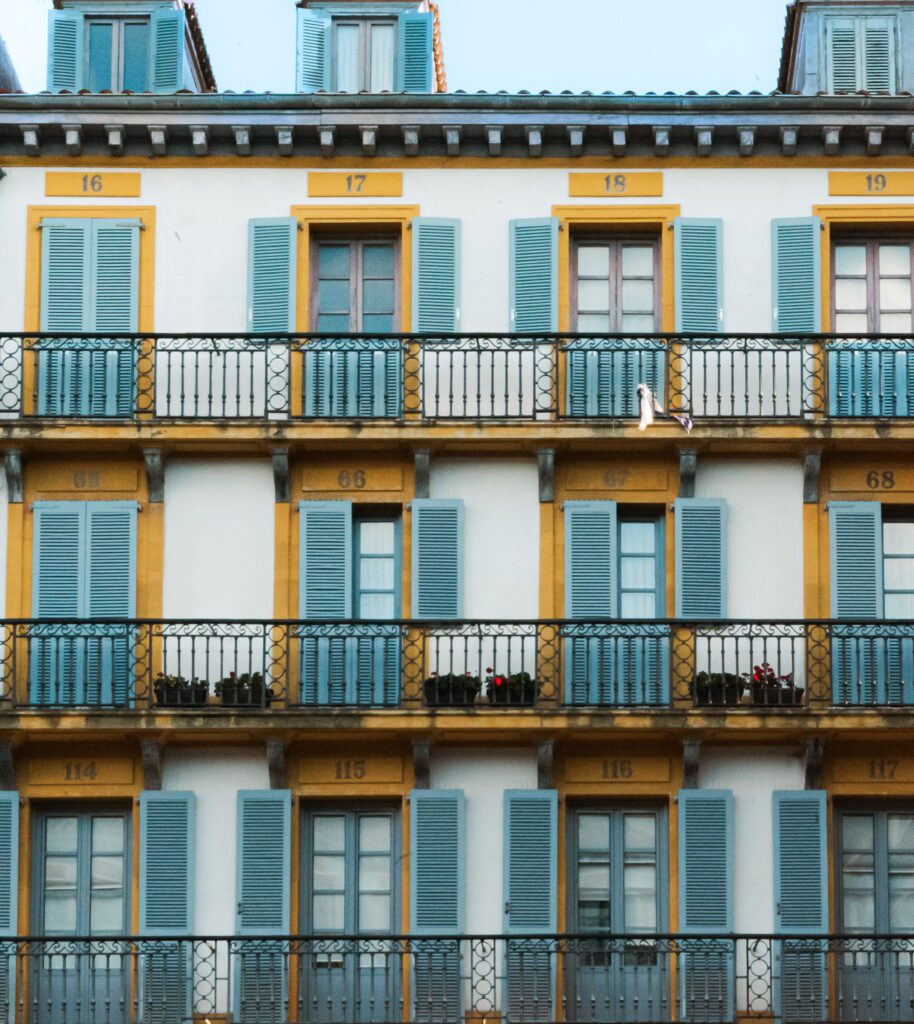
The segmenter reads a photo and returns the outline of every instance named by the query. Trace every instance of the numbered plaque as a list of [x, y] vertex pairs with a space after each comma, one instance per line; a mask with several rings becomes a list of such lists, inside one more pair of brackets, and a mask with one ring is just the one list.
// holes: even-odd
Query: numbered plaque
[[399, 465], [363, 463], [354, 463], [327, 465], [312, 465], [304, 467], [302, 489], [306, 492], [337, 492], [356, 495], [361, 492], [400, 492], [403, 487], [403, 467]]
[[403, 172], [308, 172], [308, 197], [398, 197], [403, 195]]
[[652, 463], [640, 464], [608, 463], [603, 465], [577, 466], [568, 469], [566, 477], [566, 488], [571, 491], [577, 490], [598, 491], [604, 490], [643, 491], [664, 491], [668, 488], [669, 468], [666, 464]]
[[829, 194], [835, 196], [914, 196], [914, 171], [866, 171], [856, 172], [834, 171], [829, 173]]
[[898, 756], [887, 756], [880, 754], [871, 756], [838, 756], [834, 762], [832, 771], [834, 782], [861, 782], [874, 785], [908, 783], [914, 782], [914, 759]]
[[401, 757], [356, 753], [352, 754], [341, 754], [318, 758], [305, 758], [300, 762], [299, 781], [306, 784], [319, 785], [337, 784], [344, 786], [403, 782], [403, 762]]
[[615, 198], [642, 197], [658, 197], [663, 195], [663, 176], [661, 172], [570, 172], [569, 177], [569, 197]]
[[63, 197], [103, 198], [110, 197], [140, 197], [141, 174], [137, 172], [49, 172], [45, 176], [45, 196]]
[[31, 785], [66, 786], [96, 786], [126, 784], [132, 784], [134, 780], [134, 765], [132, 760], [128, 758], [84, 755], [75, 752], [65, 755], [39, 758], [29, 763], [27, 775]]
[[593, 782], [614, 784], [668, 782], [670, 778], [670, 762], [668, 757], [636, 756], [619, 755], [606, 757], [569, 757], [565, 764], [565, 778], [567, 782]]
[[869, 494], [906, 493], [914, 491], [914, 467], [888, 465], [876, 462], [872, 463], [848, 463], [832, 467], [830, 474], [830, 490], [834, 493], [865, 493]]
[[124, 466], [63, 465], [35, 466], [33, 479], [36, 490], [43, 493], [50, 492], [84, 492], [89, 497], [93, 492], [102, 493], [126, 493], [135, 494], [139, 485], [138, 469]]

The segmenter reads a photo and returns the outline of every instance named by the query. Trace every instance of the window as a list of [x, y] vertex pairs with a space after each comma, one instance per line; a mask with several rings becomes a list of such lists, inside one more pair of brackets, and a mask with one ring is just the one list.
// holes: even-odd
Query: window
[[397, 47], [397, 24], [395, 18], [333, 18], [332, 90], [344, 92], [370, 92], [393, 91], [395, 87], [395, 67]]
[[883, 507], [883, 558], [884, 614], [886, 619], [914, 619], [914, 521], [889, 518], [890, 507]]
[[149, 88], [148, 74], [149, 62], [149, 18], [106, 18], [86, 17], [87, 88], [93, 92], [108, 90], [116, 92], [127, 91], [143, 92]]
[[382, 334], [398, 332], [400, 325], [399, 294], [399, 242], [392, 239], [317, 240], [313, 246], [311, 301], [313, 331], [336, 336], [310, 343], [305, 353], [304, 410], [307, 417], [398, 417], [401, 412], [402, 352], [398, 338], [351, 339], [349, 334]]
[[[571, 290], [572, 294], [571, 323], [573, 331], [590, 334], [650, 334], [660, 330], [660, 248], [657, 239], [603, 239], [582, 235], [573, 241]], [[662, 395], [663, 363], [663, 342], [640, 338], [631, 340], [589, 339], [570, 343], [568, 359], [568, 405], [571, 416], [637, 416], [640, 410], [637, 386], [643, 382], [656, 394]]]
[[895, 19], [886, 17], [858, 16], [854, 17], [831, 17], [825, 19], [828, 91], [834, 93], [852, 93], [862, 90], [879, 93], [893, 93], [897, 88], [895, 69]]
[[399, 520], [391, 518], [385, 519], [356, 519], [354, 526], [354, 608], [356, 618], [371, 620], [395, 619], [400, 614], [399, 590]]
[[910, 239], [849, 239], [836, 242], [833, 251], [833, 325], [836, 333], [853, 334], [884, 333], [889, 334], [910, 334], [912, 330], [912, 243]]

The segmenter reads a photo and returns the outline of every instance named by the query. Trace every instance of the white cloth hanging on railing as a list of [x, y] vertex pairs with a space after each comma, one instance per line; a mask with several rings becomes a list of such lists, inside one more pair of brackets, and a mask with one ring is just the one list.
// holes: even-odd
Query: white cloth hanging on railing
[[[639, 430], [643, 431], [655, 420], [655, 413], [663, 414], [663, 409], [657, 397], [647, 385], [642, 382], [638, 384], [636, 391], [639, 398], [640, 408], [640, 417]], [[670, 418], [675, 419], [687, 433], [691, 431], [693, 424], [692, 420], [688, 415], [670, 414]]]

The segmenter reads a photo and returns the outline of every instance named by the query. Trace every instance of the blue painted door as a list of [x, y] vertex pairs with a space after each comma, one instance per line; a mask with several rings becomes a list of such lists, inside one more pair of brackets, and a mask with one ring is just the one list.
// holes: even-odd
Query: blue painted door
[[[571, 815], [569, 905], [570, 931], [582, 937], [573, 945], [567, 966], [569, 987], [567, 993], [568, 1020], [582, 1022], [664, 1021], [669, 1015], [669, 957], [657, 943], [637, 936], [666, 931], [663, 921], [665, 866], [662, 851], [663, 815], [660, 810], [633, 808], [580, 808]], [[620, 940], [602, 939], [601, 933], [627, 937]]]
[[[41, 957], [34, 957], [29, 996], [36, 1024], [93, 1024], [102, 1019], [113, 1024], [126, 1024], [131, 1014], [129, 962], [117, 937], [128, 933], [130, 905], [130, 812], [126, 809], [76, 810], [73, 806], [39, 812], [35, 822], [31, 919], [34, 933], [49, 939]], [[91, 762], [85, 762], [82, 771], [91, 771]]]
[[[399, 920], [397, 874], [399, 870], [396, 811], [381, 808], [349, 809], [305, 810], [302, 827], [302, 933], [319, 937], [302, 953], [299, 1019], [319, 1024], [359, 1024], [400, 1019], [399, 978], [402, 965], [399, 948], [385, 938], [395, 932]], [[340, 761], [340, 771], [358, 771], [358, 762]], [[339, 936], [360, 936], [359, 940], [341, 942]]]

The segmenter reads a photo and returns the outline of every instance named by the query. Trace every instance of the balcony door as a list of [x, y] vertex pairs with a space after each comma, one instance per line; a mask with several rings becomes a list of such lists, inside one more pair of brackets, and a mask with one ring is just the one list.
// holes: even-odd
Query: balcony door
[[[914, 242], [906, 237], [867, 238], [861, 237], [835, 241], [832, 252], [832, 328], [837, 333], [853, 336], [851, 341], [832, 343], [830, 361], [831, 414], [839, 416], [870, 416], [877, 417], [914, 415], [914, 361], [907, 349], [906, 340], [914, 330], [912, 315], [912, 276], [914, 272]], [[867, 338], [874, 334], [900, 335], [903, 341], [881, 342]]]
[[[569, 948], [566, 972], [569, 984], [567, 995], [568, 1018], [577, 1022], [663, 1020], [669, 1013], [669, 963], [665, 951], [649, 936], [666, 931], [664, 890], [666, 873], [664, 849], [665, 817], [661, 810], [634, 806], [613, 808], [585, 807], [575, 809], [570, 816], [568, 908], [569, 930], [576, 936]], [[598, 936], [609, 934], [626, 938], [607, 939]]]
[[[318, 1024], [358, 1024], [362, 1022], [399, 1020], [402, 1009], [399, 1004], [401, 960], [396, 947], [386, 938], [398, 930], [398, 813], [394, 810], [380, 807], [307, 809], [302, 817], [302, 933], [317, 937], [302, 953], [301, 1004], [298, 1019]], [[341, 941], [340, 936], [360, 936], [358, 941]]]
[[644, 383], [656, 394], [662, 394], [663, 360], [663, 342], [643, 337], [660, 331], [660, 251], [659, 238], [606, 238], [582, 235], [572, 240], [571, 289], [571, 331], [600, 336], [629, 335], [623, 339], [600, 337], [570, 342], [568, 354], [568, 407], [571, 416], [639, 416], [638, 384]]
[[129, 1020], [131, 1008], [130, 978], [122, 946], [115, 938], [129, 933], [130, 883], [130, 809], [62, 807], [40, 811], [36, 816], [33, 838], [34, 851], [31, 917], [33, 933], [48, 940], [33, 954], [29, 998], [39, 1024], [95, 1024], [98, 1020], [118, 1024]]
[[[311, 288], [311, 330], [331, 337], [309, 341], [304, 354], [303, 408], [305, 417], [393, 418], [401, 414], [401, 341], [389, 336], [400, 331], [399, 241], [392, 238], [315, 238], [312, 243]], [[351, 337], [359, 334], [373, 335], [367, 338]]]
[[[914, 932], [914, 807], [898, 807], [889, 809], [849, 808], [841, 810], [837, 819], [838, 908], [840, 933], [849, 936], [839, 959], [839, 1002], [846, 1018], [891, 1021], [914, 1021], [914, 954], [908, 937]], [[868, 935], [880, 935], [886, 938], [867, 940]]]

